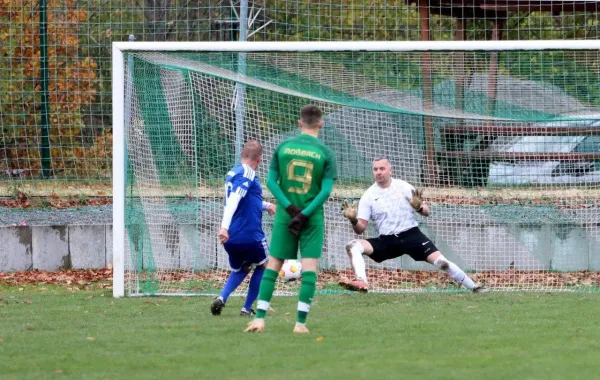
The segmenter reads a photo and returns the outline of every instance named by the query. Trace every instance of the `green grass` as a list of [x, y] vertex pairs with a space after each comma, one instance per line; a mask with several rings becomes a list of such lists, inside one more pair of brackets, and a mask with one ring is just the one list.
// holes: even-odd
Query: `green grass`
[[317, 295], [307, 322], [311, 332], [308, 336], [294, 336], [291, 332], [295, 318], [295, 297], [279, 297], [272, 302], [273, 311], [268, 314], [266, 332], [262, 334], [242, 334], [247, 319], [238, 315], [243, 300], [232, 298], [220, 317], [209, 315], [210, 298], [155, 298], [113, 299], [108, 291], [70, 291], [55, 287], [44, 290], [36, 286], [21, 289], [0, 286], [0, 378], [5, 379], [347, 379], [557, 379], [596, 378], [600, 370], [600, 323], [600, 294], [494, 293], [483, 295], [466, 294], [364, 295]]

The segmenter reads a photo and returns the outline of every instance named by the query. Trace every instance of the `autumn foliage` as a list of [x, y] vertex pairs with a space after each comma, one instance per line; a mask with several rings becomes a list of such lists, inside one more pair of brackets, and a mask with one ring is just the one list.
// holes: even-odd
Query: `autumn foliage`
[[7, 286], [21, 286], [34, 285], [38, 286], [51, 285], [56, 285], [65, 287], [71, 290], [77, 290], [107, 288], [112, 288], [112, 268], [102, 268], [100, 269], [83, 269], [77, 270], [73, 269], [69, 269], [53, 272], [35, 270], [31, 271], [13, 272], [0, 272], [0, 285]]
[[[97, 64], [94, 59], [80, 54], [79, 25], [87, 21], [87, 11], [77, 7], [75, 1], [65, 0], [47, 0], [48, 34], [49, 114], [52, 167], [54, 173], [71, 172], [77, 176], [87, 174], [79, 172], [89, 169], [88, 165], [107, 161], [89, 159], [107, 154], [110, 143], [110, 135], [88, 138], [97, 134], [85, 131], [84, 112], [97, 95]], [[1, 57], [0, 80], [0, 172], [10, 169], [28, 177], [36, 175], [40, 168], [41, 118], [41, 79], [39, 0], [0, 0], [0, 51]]]
[[[571, 272], [557, 272], [505, 270], [503, 271], [490, 271], [471, 274], [473, 279], [495, 289], [521, 289], [541, 287], [559, 290], [597, 289], [600, 285], [600, 275], [596, 272], [585, 271]], [[17, 272], [0, 272], [0, 286], [39, 286], [54, 285], [64, 287], [72, 291], [90, 289], [111, 289], [113, 272], [111, 266], [99, 269], [65, 269], [54, 272], [36, 270]], [[408, 284], [412, 290], [425, 289], [459, 289], [446, 273], [438, 271], [372, 270], [368, 272], [371, 286], [387, 291], [398, 291], [398, 284]], [[228, 275], [228, 271], [202, 271], [194, 273], [176, 271], [161, 273], [161, 281], [175, 285], [190, 281], [197, 285], [196, 291], [206, 291], [221, 289]], [[333, 271], [326, 270], [319, 274], [318, 290], [330, 289], [342, 278], [352, 278], [351, 270]], [[281, 291], [298, 291], [299, 281], [278, 284]]]

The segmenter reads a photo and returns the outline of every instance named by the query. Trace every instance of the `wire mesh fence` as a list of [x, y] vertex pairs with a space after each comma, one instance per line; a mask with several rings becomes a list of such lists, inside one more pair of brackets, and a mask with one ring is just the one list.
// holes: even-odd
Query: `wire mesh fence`
[[[91, 193], [110, 193], [111, 171], [111, 80], [110, 45], [112, 41], [126, 41], [131, 34], [139, 41], [224, 41], [240, 39], [241, 1], [220, 0], [0, 0], [0, 195], [7, 196], [23, 192], [45, 195], [60, 191], [90, 189]], [[518, 2], [488, 1], [458, 2], [448, 1], [318, 0], [247, 1], [245, 24], [248, 30], [248, 40], [304, 40], [417, 40], [428, 38], [433, 40], [540, 39], [596, 39], [598, 35], [598, 15], [595, 1]], [[556, 67], [553, 76], [568, 75], [573, 67]], [[581, 78], [588, 88], [600, 87], [586, 78]], [[594, 71], [598, 69], [591, 60], [586, 60]], [[416, 79], [422, 74], [415, 72]]]

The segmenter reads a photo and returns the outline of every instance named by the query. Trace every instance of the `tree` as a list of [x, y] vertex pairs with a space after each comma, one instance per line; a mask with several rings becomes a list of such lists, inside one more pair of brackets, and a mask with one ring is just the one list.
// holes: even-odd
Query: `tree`
[[[0, 23], [4, 32], [0, 34], [0, 51], [3, 58], [2, 69], [6, 71], [0, 84], [2, 99], [0, 106], [0, 169], [22, 170], [24, 176], [36, 175], [40, 167], [39, 143], [40, 139], [40, 66], [39, 2], [35, 0], [0, 0]], [[48, 0], [48, 50], [50, 121], [50, 141], [53, 172], [68, 171], [84, 167], [93, 161], [80, 159], [86, 156], [86, 148], [82, 142], [82, 133], [85, 127], [82, 115], [83, 110], [93, 101], [96, 94], [96, 61], [90, 57], [81, 57], [79, 53], [79, 39], [77, 33], [80, 23], [87, 21], [87, 15], [85, 11], [76, 7], [73, 0]], [[100, 143], [107, 137], [102, 136]]]

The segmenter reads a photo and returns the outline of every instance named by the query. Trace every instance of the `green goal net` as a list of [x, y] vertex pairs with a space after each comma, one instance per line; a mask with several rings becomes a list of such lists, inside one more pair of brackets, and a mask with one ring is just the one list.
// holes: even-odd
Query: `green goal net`
[[[432, 216], [418, 219], [421, 227], [445, 256], [470, 272], [473, 278], [495, 290], [600, 290], [600, 114], [599, 50], [587, 47], [575, 49], [561, 42], [562, 49], [542, 50], [534, 45], [516, 50], [501, 42], [494, 51], [483, 43], [457, 50], [452, 42], [427, 51], [391, 43], [371, 43], [343, 49], [336, 45], [298, 43], [279, 52], [268, 44], [223, 44], [231, 50], [243, 46], [245, 51], [186, 51], [174, 48], [121, 52], [123, 60], [112, 73], [123, 77], [123, 86], [116, 86], [125, 105], [114, 116], [121, 120], [123, 155], [115, 154], [115, 172], [124, 174], [124, 186], [113, 191], [124, 195], [122, 207], [115, 197], [115, 218], [123, 221], [124, 237], [116, 240], [115, 250], [122, 244], [124, 294], [131, 295], [154, 294], [218, 294], [229, 270], [227, 256], [217, 238], [223, 209], [224, 175], [239, 159], [240, 146], [249, 139], [257, 139], [264, 145], [263, 162], [256, 173], [264, 181], [273, 149], [285, 138], [296, 134], [300, 108], [307, 103], [317, 104], [325, 113], [325, 125], [319, 138], [335, 152], [339, 175], [331, 199], [325, 204], [326, 232], [318, 286], [321, 292], [340, 292], [337, 281], [352, 275], [344, 245], [356, 236], [339, 210], [343, 199], [358, 199], [373, 182], [372, 159], [385, 154], [391, 161], [394, 176], [424, 189], [425, 200], [431, 205]], [[459, 290], [454, 281], [432, 266], [404, 256], [378, 264], [368, 260], [367, 271], [373, 292]], [[295, 293], [297, 284], [278, 281], [278, 294]], [[262, 222], [269, 237], [272, 219], [265, 214]], [[375, 236], [370, 227], [365, 236]]]

